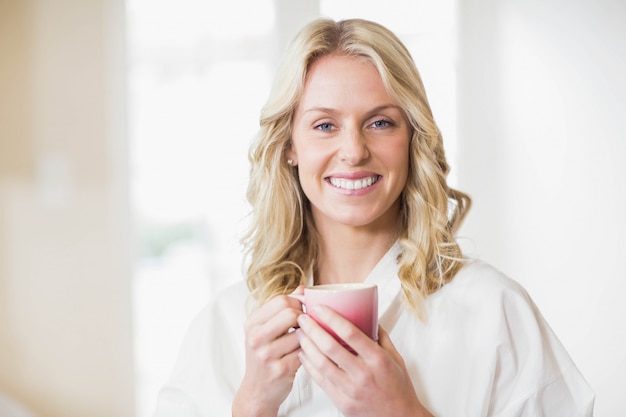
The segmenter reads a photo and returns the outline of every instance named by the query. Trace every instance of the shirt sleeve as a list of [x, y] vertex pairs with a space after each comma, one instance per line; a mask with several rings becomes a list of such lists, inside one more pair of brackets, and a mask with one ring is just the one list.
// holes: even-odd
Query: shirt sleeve
[[243, 303], [239, 300], [241, 292], [226, 291], [222, 293], [193, 320], [186, 334], [174, 368], [168, 380], [159, 392], [154, 417], [231, 417], [231, 405], [245, 365], [244, 336], [243, 328], [245, 316]]
[[494, 382], [489, 415], [496, 417], [589, 417], [593, 416], [594, 394], [568, 354], [524, 289], [512, 281], [509, 287], [503, 292], [500, 305], [501, 313], [494, 367]]

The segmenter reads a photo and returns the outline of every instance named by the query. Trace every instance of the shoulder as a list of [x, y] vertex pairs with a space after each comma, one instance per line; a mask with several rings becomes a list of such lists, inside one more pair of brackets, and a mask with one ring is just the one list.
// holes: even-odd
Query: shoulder
[[246, 306], [250, 299], [250, 294], [246, 282], [242, 280], [239, 280], [217, 291], [211, 302], [213, 313], [223, 315], [229, 315], [236, 312], [245, 311]]
[[[216, 332], [224, 333], [242, 328], [246, 318], [246, 302], [249, 293], [245, 284], [242, 280], [223, 288], [217, 291], [203, 308], [193, 319], [189, 325], [186, 334], [183, 349], [205, 352], [211, 347], [213, 336]], [[196, 355], [190, 355], [191, 351], [186, 353], [190, 356]]]
[[469, 262], [452, 281], [449, 290], [449, 301], [458, 304], [467, 315], [466, 320], [471, 321], [471, 327], [485, 339], [479, 343], [484, 347], [489, 345], [494, 348], [494, 358], [507, 366], [498, 366], [502, 373], [506, 373], [505, 368], [513, 372], [513, 364], [520, 360], [528, 365], [528, 369], [517, 369], [521, 374], [532, 371], [531, 363], [537, 366], [534, 376], [539, 376], [538, 385], [545, 384], [558, 377], [568, 368], [573, 365], [568, 354], [528, 293], [519, 283], [494, 267], [482, 261], [475, 260]]
[[469, 259], [464, 266], [456, 275], [452, 282], [460, 286], [465, 286], [466, 289], [474, 288], [478, 290], [493, 291], [499, 292], [508, 290], [513, 291], [524, 291], [522, 287], [517, 282], [495, 267], [490, 264], [480, 260], [474, 259]]
[[[457, 342], [471, 358], [471, 363], [480, 363], [486, 373], [493, 394], [490, 400], [493, 410], [515, 410], [520, 413], [528, 407], [544, 407], [545, 415], [589, 415], [579, 413], [593, 403], [593, 394], [567, 352], [525, 289], [516, 281], [489, 264], [478, 260], [471, 260], [461, 269], [455, 278], [434, 295], [430, 311], [437, 328], [454, 329], [458, 337]], [[574, 398], [576, 393], [581, 398]]]
[[514, 350], [540, 349], [545, 342], [546, 337], [552, 337], [550, 328], [526, 290], [517, 282], [493, 266], [478, 260], [471, 260], [462, 268], [454, 279], [438, 291], [430, 302], [430, 313], [434, 321], [445, 323], [456, 328], [473, 342], [475, 349], [488, 349], [495, 346], [501, 349], [507, 346]]
[[518, 282], [493, 266], [480, 260], [469, 260], [457, 274], [454, 279], [440, 290], [440, 297], [454, 299], [454, 302], [466, 305], [475, 305], [480, 308], [495, 308], [502, 307], [503, 303], [512, 303], [524, 305], [534, 308], [534, 304], [527, 292]]

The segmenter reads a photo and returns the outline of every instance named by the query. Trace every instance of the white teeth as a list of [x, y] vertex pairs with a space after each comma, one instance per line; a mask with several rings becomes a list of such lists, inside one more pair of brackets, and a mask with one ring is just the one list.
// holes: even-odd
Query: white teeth
[[377, 182], [379, 176], [373, 176], [371, 177], [365, 178], [358, 180], [350, 180], [342, 178], [335, 178], [331, 177], [330, 182], [333, 186], [344, 189], [351, 190], [357, 190], [368, 187]]

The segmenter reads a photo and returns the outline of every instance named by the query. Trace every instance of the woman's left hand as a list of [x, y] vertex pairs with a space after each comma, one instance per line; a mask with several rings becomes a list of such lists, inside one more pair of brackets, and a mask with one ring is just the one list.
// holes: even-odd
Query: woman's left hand
[[392, 343], [386, 331], [379, 326], [379, 338], [378, 342], [372, 340], [346, 319], [328, 308], [322, 306], [316, 312], [317, 317], [330, 328], [356, 352], [356, 356], [338, 342], [307, 314], [301, 315], [298, 320], [300, 328], [297, 332], [301, 347], [300, 359], [304, 367], [311, 377], [327, 394], [343, 414], [348, 417], [383, 416], [432, 416], [418, 400], [403, 359]]

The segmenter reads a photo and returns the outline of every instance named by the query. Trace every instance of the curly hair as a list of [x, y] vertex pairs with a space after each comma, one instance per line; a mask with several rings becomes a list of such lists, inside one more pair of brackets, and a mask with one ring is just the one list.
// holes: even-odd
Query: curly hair
[[248, 152], [251, 169], [247, 197], [252, 207], [250, 227], [242, 241], [246, 251], [247, 283], [256, 301], [261, 303], [276, 295], [288, 293], [306, 282], [306, 272], [312, 270], [319, 252], [319, 239], [312, 217], [310, 205], [301, 188], [295, 170], [285, 162], [285, 152], [291, 140], [293, 114], [301, 97], [307, 75], [312, 64], [321, 57], [332, 54], [359, 57], [370, 62], [376, 67], [386, 89], [403, 110], [412, 127], [409, 161], [409, 177], [401, 196], [402, 231], [399, 240], [402, 250], [398, 260], [399, 274], [405, 300], [417, 314], [421, 315], [423, 300], [451, 280], [462, 266], [463, 256], [454, 236], [471, 204], [469, 196], [448, 186], [446, 180], [449, 170], [444, 151], [442, 136], [434, 120], [421, 78], [408, 50], [392, 32], [377, 23], [360, 19], [338, 21], [318, 19], [309, 24], [295, 37], [279, 70], [268, 101], [261, 112], [260, 129]]

